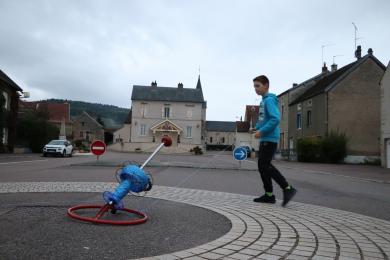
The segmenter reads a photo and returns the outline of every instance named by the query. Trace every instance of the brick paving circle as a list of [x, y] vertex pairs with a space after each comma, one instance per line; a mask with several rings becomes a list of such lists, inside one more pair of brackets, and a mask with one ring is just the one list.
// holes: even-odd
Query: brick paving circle
[[[280, 203], [275, 205], [265, 205], [252, 202], [253, 197], [244, 195], [210, 191], [158, 186], [154, 186], [148, 197], [186, 203], [211, 210], [227, 217], [232, 223], [232, 228], [227, 234], [209, 243], [196, 247], [166, 255], [152, 256], [145, 259], [285, 259], [389, 259], [390, 253], [390, 222], [349, 212], [323, 207], [300, 203], [292, 202], [285, 208], [281, 207]], [[95, 182], [91, 183], [59, 182], [45, 182], [27, 183], [20, 182], [16, 183], [0, 183], [0, 193], [19, 192], [101, 192], [105, 190], [115, 189], [116, 183]]]

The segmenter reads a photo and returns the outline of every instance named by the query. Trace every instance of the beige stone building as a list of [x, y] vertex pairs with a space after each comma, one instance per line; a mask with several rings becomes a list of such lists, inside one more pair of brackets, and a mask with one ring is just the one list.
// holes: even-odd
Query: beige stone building
[[86, 112], [84, 110], [83, 113], [73, 119], [73, 141], [80, 141], [85, 145], [89, 146], [92, 142], [96, 140], [100, 140], [104, 142], [104, 131], [103, 126], [99, 123], [91, 116]]
[[116, 150], [121, 150], [122, 152], [125, 146], [125, 143], [130, 143], [131, 129], [131, 119], [132, 111], [130, 111], [122, 127], [114, 132], [113, 137], [113, 143], [116, 147]]
[[361, 57], [360, 52], [357, 50], [357, 60], [339, 69], [334, 69], [318, 80], [294, 100], [290, 100], [289, 107], [288, 125], [289, 149], [296, 149], [296, 142], [299, 138], [312, 136], [321, 137], [332, 131], [346, 134], [348, 141], [348, 154], [356, 158], [360, 157], [363, 161], [367, 159], [379, 158], [380, 152], [380, 90], [379, 83], [383, 76], [386, 67], [373, 55], [373, 51], [369, 48], [367, 56]]
[[[290, 154], [289, 153], [289, 149], [294, 147], [294, 140], [289, 138], [289, 119], [290, 111], [289, 104], [301, 95], [308, 89], [315, 85], [319, 80], [328, 75], [329, 71], [325, 63], [322, 68], [322, 72], [319, 74], [299, 84], [294, 83], [292, 87], [282, 93], [278, 95], [279, 106], [280, 116], [280, 134], [279, 149], [284, 157], [288, 158]], [[334, 65], [332, 69], [335, 69]]]
[[160, 142], [163, 136], [167, 135], [173, 139], [172, 147], [163, 149], [161, 152], [188, 152], [194, 147], [198, 146], [205, 150], [205, 130], [206, 108], [206, 101], [204, 100], [201, 83], [199, 76], [196, 88], [184, 88], [183, 84], [179, 83], [177, 87], [158, 87], [156, 82], [152, 82], [151, 86], [146, 86], [134, 85], [132, 93], [131, 122], [129, 130], [122, 130], [130, 134], [129, 141], [125, 140], [121, 143], [115, 143], [109, 148], [113, 150], [152, 152]]
[[381, 158], [382, 166], [386, 168], [390, 168], [390, 61], [385, 72], [380, 84], [381, 88], [381, 139], [380, 137], [381, 143]]

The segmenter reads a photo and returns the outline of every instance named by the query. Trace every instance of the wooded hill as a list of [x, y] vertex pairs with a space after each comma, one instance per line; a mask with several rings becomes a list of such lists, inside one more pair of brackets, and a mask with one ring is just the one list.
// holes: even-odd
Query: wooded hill
[[85, 111], [90, 115], [96, 119], [100, 119], [103, 121], [105, 128], [120, 128], [123, 124], [130, 110], [130, 109], [118, 107], [117, 106], [95, 103], [90, 103], [81, 101], [77, 101], [58, 99], [48, 99], [47, 102], [59, 103], [63, 103], [67, 102], [70, 103], [70, 113], [71, 119]]

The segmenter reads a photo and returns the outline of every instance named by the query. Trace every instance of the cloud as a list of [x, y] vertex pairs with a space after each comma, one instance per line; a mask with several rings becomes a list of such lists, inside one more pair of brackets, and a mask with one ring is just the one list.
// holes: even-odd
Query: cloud
[[203, 90], [208, 103], [207, 120], [233, 120], [244, 113], [245, 105], [260, 101], [254, 94], [251, 79], [260, 74], [267, 74], [271, 80], [273, 91], [279, 93], [290, 87], [295, 82], [301, 82], [321, 71], [321, 45], [328, 43], [336, 44], [323, 49], [325, 61], [330, 65], [334, 55], [344, 55], [334, 58], [339, 67], [353, 61], [353, 20], [359, 27], [358, 35], [364, 37], [359, 41], [365, 51], [370, 46], [381, 61], [387, 64], [390, 54], [387, 46], [390, 41], [388, 30], [390, 19], [388, 15], [390, 8], [389, 1], [332, 1], [324, 2], [302, 1], [135, 1], [25, 1], [0, 1], [0, 67], [27, 91], [31, 91], [31, 99], [60, 98], [104, 103], [126, 107], [130, 107], [131, 85], [136, 84], [148, 84], [155, 80], [161, 85], [175, 87], [179, 81], [187, 87], [195, 87], [200, 65]]

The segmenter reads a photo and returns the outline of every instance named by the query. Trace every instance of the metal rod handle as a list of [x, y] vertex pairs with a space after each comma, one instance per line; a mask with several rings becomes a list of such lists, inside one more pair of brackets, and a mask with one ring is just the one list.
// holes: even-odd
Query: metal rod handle
[[140, 168], [141, 169], [143, 169], [147, 164], [158, 152], [164, 145], [164, 143], [161, 143], [156, 149], [143, 164]]

